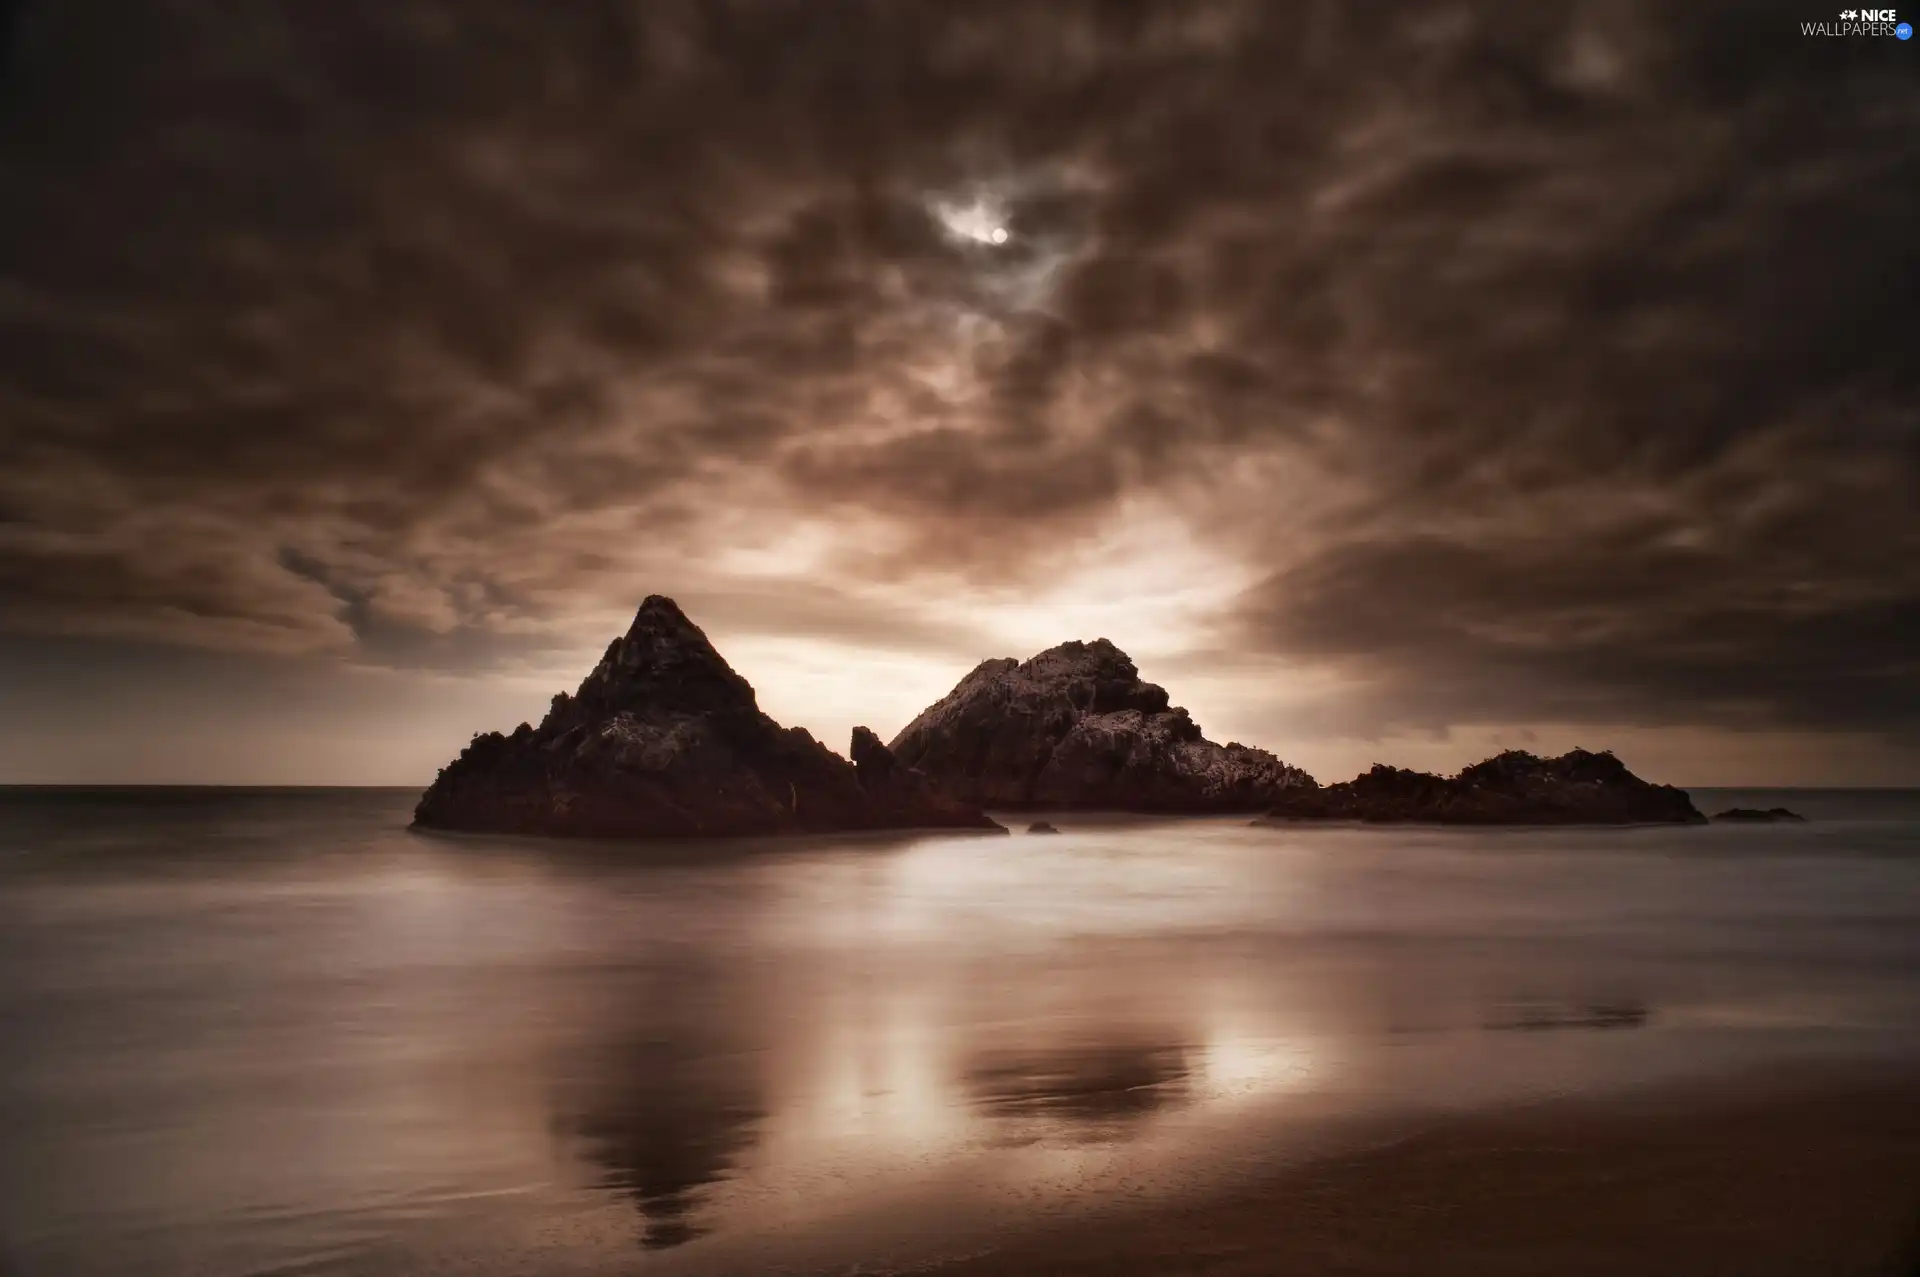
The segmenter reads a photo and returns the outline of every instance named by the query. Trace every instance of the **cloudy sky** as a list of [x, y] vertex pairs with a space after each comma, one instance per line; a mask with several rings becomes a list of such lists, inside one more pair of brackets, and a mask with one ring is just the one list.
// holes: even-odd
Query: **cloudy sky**
[[30, 0], [9, 8], [0, 107], [0, 781], [422, 782], [477, 729], [510, 727], [577, 680], [646, 593], [673, 594], [759, 689], [766, 709], [841, 748], [856, 721], [889, 736], [979, 660], [1104, 634], [1216, 736], [1264, 745], [1331, 781], [1379, 759], [1450, 770], [1500, 747], [1613, 746], [1642, 773], [1682, 783], [1920, 783], [1920, 40], [1802, 37], [1825, 3], [1119, 3], [592, 0]]

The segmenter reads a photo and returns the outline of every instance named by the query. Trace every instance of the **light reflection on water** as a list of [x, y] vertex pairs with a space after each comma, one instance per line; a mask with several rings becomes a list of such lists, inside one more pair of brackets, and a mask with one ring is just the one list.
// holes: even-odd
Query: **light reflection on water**
[[414, 837], [402, 829], [410, 794], [0, 794], [0, 1252], [19, 1272], [151, 1274], [700, 1271], [878, 1265], [1063, 1211], [1148, 1200], [1300, 1154], [1331, 1119], [1610, 1086], [1669, 1073], [1806, 1057], [1911, 1052], [1920, 1003], [1920, 801], [1819, 797], [1809, 826], [1557, 833], [1253, 828], [1238, 820], [1164, 822], [1058, 817], [1058, 838], [859, 838], [764, 846], [620, 848]]

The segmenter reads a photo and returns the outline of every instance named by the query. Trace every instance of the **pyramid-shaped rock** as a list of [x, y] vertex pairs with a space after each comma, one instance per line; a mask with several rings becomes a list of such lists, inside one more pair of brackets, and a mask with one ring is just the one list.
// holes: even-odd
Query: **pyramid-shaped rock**
[[714, 836], [920, 827], [1001, 828], [976, 806], [945, 797], [912, 768], [899, 764], [870, 731], [856, 729], [851, 764], [798, 728], [785, 729], [759, 710], [753, 690], [670, 598], [651, 596], [641, 605], [627, 634], [614, 641], [574, 695], [559, 694], [537, 728], [523, 723], [512, 734], [484, 733], [442, 771], [415, 808], [415, 824], [439, 829], [603, 837]]

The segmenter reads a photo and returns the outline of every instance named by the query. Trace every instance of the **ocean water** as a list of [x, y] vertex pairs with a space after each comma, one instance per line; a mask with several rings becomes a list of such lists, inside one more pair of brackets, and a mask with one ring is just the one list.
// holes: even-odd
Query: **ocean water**
[[1059, 837], [946, 835], [639, 847], [416, 835], [406, 830], [411, 791], [15, 790], [0, 790], [0, 1266], [13, 1275], [467, 1274], [904, 1272], [1038, 1221], [1161, 1200], [1307, 1156], [1399, 1115], [1625, 1087], [1659, 1078], [1920, 1057], [1920, 792], [1694, 791], [1701, 807], [1788, 805], [1814, 818], [1804, 825], [1564, 831], [1255, 827], [1244, 821], [1058, 817]]

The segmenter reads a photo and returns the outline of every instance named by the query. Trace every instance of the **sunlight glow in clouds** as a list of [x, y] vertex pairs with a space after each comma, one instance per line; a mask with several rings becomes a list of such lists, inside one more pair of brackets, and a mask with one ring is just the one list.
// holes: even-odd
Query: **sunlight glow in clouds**
[[[1008, 656], [1024, 659], [1068, 639], [1108, 638], [1137, 661], [1150, 681], [1174, 682], [1156, 663], [1209, 644], [1211, 626], [1255, 580], [1254, 568], [1204, 541], [1174, 512], [1141, 504], [1127, 506], [1098, 533], [1060, 552], [1036, 581], [1013, 581], [991, 589], [956, 581], [930, 595], [923, 582], [868, 586], [858, 596], [864, 607], [885, 606], [916, 618], [931, 633], [952, 635], [951, 653], [869, 650], [850, 660], [848, 641], [792, 633], [730, 632], [725, 624], [708, 628], [737, 669], [759, 690], [762, 707], [783, 723], [802, 723], [834, 748], [842, 748], [856, 720], [889, 737], [982, 660]], [[830, 559], [833, 553], [814, 540], [805, 553]], [[730, 551], [730, 565], [748, 561]]]
[[938, 199], [932, 202], [933, 211], [946, 232], [955, 239], [981, 244], [1004, 245], [1010, 237], [1004, 223], [1006, 219], [1005, 207], [999, 200], [985, 195], [975, 195], [971, 202], [961, 203]]

